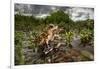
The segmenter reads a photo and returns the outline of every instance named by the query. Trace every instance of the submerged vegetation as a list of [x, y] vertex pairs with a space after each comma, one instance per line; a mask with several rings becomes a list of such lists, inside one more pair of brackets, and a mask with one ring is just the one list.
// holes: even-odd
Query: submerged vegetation
[[[52, 12], [50, 16], [48, 16], [45, 18], [37, 18], [34, 16], [25, 16], [16, 14], [15, 17], [15, 65], [28, 64], [37, 64], [50, 63], [67, 62], [84, 61], [89, 61], [94, 60], [94, 27], [94, 20], [90, 19], [85, 20], [83, 21], [79, 21], [73, 22], [75, 21], [71, 20], [70, 15], [65, 13], [64, 12], [59, 10], [60, 11], [54, 12]], [[46, 27], [50, 24], [52, 24], [58, 26], [59, 29], [64, 29], [62, 30], [64, 31], [57, 34], [61, 37], [55, 39], [51, 42], [49, 42], [50, 47], [50, 52], [47, 53], [49, 54], [46, 54], [42, 51], [46, 50], [44, 49], [49, 50], [46, 48], [42, 48], [40, 47], [39, 42], [40, 39], [38, 38], [42, 32], [47, 30], [47, 28]], [[52, 51], [51, 49], [52, 47]]]

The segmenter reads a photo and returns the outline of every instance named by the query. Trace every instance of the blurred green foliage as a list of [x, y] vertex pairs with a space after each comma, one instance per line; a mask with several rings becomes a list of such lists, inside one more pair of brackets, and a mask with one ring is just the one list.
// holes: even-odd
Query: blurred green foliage
[[87, 29], [82, 29], [84, 30], [81, 30], [80, 34], [82, 43], [85, 44], [89, 43], [91, 40], [92, 38], [93, 40], [93, 34], [91, 30]]
[[71, 47], [71, 45], [70, 45], [74, 35], [74, 33], [70, 31], [68, 32], [66, 32], [66, 42], [69, 47]]
[[16, 61], [15, 65], [20, 64], [24, 64], [24, 60], [23, 49], [22, 40], [23, 42], [23, 32], [15, 32], [16, 36], [15, 34], [15, 63]]

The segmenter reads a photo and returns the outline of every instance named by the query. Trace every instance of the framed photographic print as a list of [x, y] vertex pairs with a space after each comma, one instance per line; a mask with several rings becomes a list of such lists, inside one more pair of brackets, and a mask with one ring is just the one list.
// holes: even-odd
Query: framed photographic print
[[11, 68], [17, 68], [26, 69], [30, 69], [28, 66], [32, 68], [33, 67], [39, 65], [41, 66], [45, 64], [51, 65], [52, 64], [63, 64], [71, 63], [75, 62], [75, 63], [79, 62], [94, 61], [94, 7], [86, 6], [69, 5], [60, 3], [53, 3], [49, 4], [48, 2], [46, 3], [39, 3], [35, 1], [18, 1], [18, 3], [17, 0], [16, 1], [12, 1], [11, 6], [11, 21], [12, 25], [11, 29], [12, 35], [11, 42], [12, 40], [11, 47]]

